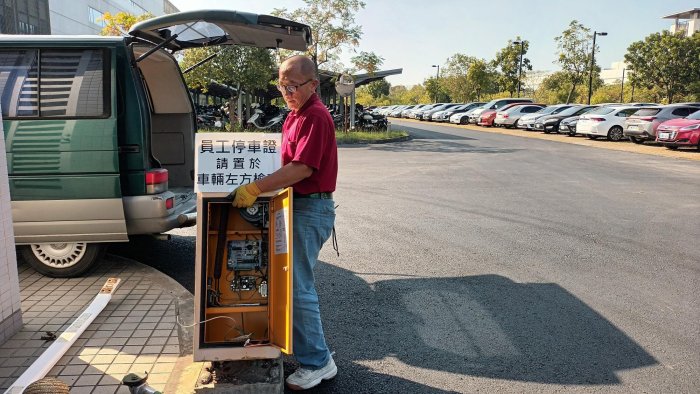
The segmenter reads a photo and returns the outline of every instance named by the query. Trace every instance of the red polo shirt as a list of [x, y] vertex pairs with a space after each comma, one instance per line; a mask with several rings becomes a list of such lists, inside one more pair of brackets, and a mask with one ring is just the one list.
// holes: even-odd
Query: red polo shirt
[[296, 193], [306, 194], [335, 191], [338, 165], [337, 160], [337, 148], [333, 120], [328, 110], [314, 93], [298, 111], [293, 111], [287, 116], [282, 129], [283, 136], [282, 149], [282, 164], [285, 165], [291, 162], [300, 162], [310, 167], [314, 170], [310, 176], [292, 185]]

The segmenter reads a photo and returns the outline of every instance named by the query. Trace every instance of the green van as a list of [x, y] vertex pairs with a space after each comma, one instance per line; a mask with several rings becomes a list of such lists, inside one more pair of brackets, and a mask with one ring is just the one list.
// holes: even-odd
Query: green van
[[0, 97], [16, 243], [22, 257], [40, 273], [57, 277], [79, 276], [98, 261], [108, 242], [127, 242], [130, 235], [163, 233], [174, 228], [195, 225], [196, 197], [193, 192], [195, 114], [193, 105], [174, 54], [181, 49], [212, 45], [242, 45], [305, 51], [312, 38], [309, 26], [276, 17], [232, 11], [202, 10], [167, 15], [141, 22], [134, 26], [127, 37], [0, 35]]

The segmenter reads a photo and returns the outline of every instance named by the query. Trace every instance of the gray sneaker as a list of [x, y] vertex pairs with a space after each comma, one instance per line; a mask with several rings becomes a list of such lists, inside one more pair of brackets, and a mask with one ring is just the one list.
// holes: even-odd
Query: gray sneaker
[[337, 368], [332, 357], [331, 357], [329, 362], [323, 367], [317, 370], [311, 370], [303, 368], [298, 369], [286, 379], [286, 383], [289, 388], [293, 390], [305, 390], [316, 386], [321, 383], [322, 380], [328, 380], [334, 378], [337, 373]]

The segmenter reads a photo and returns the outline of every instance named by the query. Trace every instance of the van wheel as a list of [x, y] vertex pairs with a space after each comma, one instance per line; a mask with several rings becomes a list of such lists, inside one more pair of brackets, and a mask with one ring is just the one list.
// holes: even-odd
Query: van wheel
[[101, 244], [77, 242], [62, 243], [33, 244], [21, 247], [20, 251], [24, 260], [37, 271], [42, 274], [51, 277], [63, 278], [68, 277], [77, 277], [88, 271], [102, 256], [106, 246]]

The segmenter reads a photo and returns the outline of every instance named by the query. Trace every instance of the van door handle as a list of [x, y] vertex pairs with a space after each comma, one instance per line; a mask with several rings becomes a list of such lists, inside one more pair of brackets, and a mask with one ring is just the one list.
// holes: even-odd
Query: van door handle
[[135, 144], [131, 144], [133, 145], [129, 145], [119, 146], [118, 151], [120, 153], [139, 153], [140, 151], [140, 146]]

